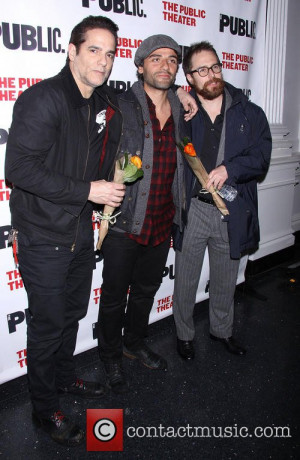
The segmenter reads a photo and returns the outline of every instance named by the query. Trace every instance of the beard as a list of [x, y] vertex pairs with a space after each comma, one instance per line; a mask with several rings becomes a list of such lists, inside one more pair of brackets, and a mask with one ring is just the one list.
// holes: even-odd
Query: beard
[[[169, 75], [170, 79], [161, 79], [155, 74], [151, 74], [147, 72], [146, 73], [144, 69], [143, 78], [144, 82], [146, 83], [153, 88], [157, 89], [166, 90], [170, 88], [173, 84], [175, 82], [176, 74], [173, 75], [173, 74], [169, 72], [165, 72]], [[158, 74], [159, 76], [159, 71]]]
[[[214, 77], [213, 79], [205, 83], [202, 89], [196, 89], [197, 93], [203, 97], [203, 98], [208, 100], [212, 100], [220, 96], [223, 92], [225, 84], [224, 80], [219, 78]], [[210, 83], [213, 83], [217, 83], [217, 86], [215, 86], [211, 88], [209, 88]]]

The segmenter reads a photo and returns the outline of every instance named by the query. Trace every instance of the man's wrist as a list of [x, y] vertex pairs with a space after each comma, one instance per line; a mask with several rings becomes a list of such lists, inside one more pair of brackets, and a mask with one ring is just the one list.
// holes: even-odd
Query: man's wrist
[[173, 84], [171, 87], [171, 89], [178, 97], [178, 93], [177, 92], [180, 87], [181, 89], [181, 86], [174, 83]]
[[93, 194], [93, 182], [90, 182], [90, 187], [89, 191], [88, 200], [90, 200]]

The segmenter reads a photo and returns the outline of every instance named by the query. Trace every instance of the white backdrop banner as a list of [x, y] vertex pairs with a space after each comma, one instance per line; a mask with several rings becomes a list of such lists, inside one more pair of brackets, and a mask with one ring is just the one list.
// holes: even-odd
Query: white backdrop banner
[[[0, 384], [26, 373], [26, 323], [28, 316], [27, 298], [20, 275], [14, 264], [12, 253], [7, 241], [10, 224], [9, 202], [10, 190], [5, 184], [4, 169], [5, 151], [14, 102], [24, 90], [41, 80], [58, 73], [65, 63], [71, 29], [87, 15], [105, 15], [119, 25], [119, 39], [116, 59], [108, 84], [114, 88], [127, 90], [136, 79], [136, 69], [133, 62], [136, 49], [144, 38], [159, 33], [170, 35], [181, 45], [183, 54], [186, 47], [197, 41], [208, 40], [214, 45], [223, 64], [224, 78], [244, 91], [254, 103], [261, 103], [263, 92], [261, 73], [264, 66], [265, 23], [266, 17], [266, 0], [228, 0], [224, 3], [217, 0], [183, 0], [175, 2], [156, 0], [45, 0], [1, 0], [0, 41], [1, 64], [0, 73], [0, 303]], [[97, 345], [94, 333], [101, 293], [102, 259], [95, 254], [97, 262], [94, 275], [88, 314], [81, 322], [78, 335], [76, 354]], [[149, 322], [154, 322], [171, 314], [174, 276], [174, 250], [170, 249], [162, 285], [156, 296]], [[201, 301], [209, 297], [209, 263], [206, 255], [196, 301]], [[238, 283], [243, 282], [247, 258], [241, 260]], [[180, 68], [176, 82], [188, 89], [184, 74]], [[95, 223], [95, 235], [99, 224]]]

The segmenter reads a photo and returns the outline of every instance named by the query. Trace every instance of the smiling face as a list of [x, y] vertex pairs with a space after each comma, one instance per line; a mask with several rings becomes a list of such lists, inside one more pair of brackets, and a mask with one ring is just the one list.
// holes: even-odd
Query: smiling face
[[175, 80], [178, 67], [178, 58], [176, 53], [173, 49], [167, 48], [159, 48], [151, 53], [148, 57], [144, 59], [143, 66], [138, 66], [138, 72], [143, 75], [145, 89], [147, 86], [152, 88], [165, 90], [169, 88], [173, 84]]
[[[198, 72], [186, 75], [188, 81], [195, 90], [197, 94], [205, 99], [211, 100], [215, 99], [220, 96], [223, 92], [224, 86], [225, 84], [221, 73], [215, 75], [211, 69], [210, 69], [207, 76], [201, 77]], [[218, 64], [218, 60], [216, 56], [213, 52], [204, 50], [194, 54], [191, 59], [191, 69], [193, 70], [197, 69], [201, 67], [207, 67], [209, 68], [215, 64]]]
[[97, 28], [97, 29], [88, 30], [85, 35], [85, 41], [80, 46], [78, 54], [76, 52], [76, 48], [74, 44], [70, 43], [68, 47], [70, 63], [70, 69], [81, 93], [84, 98], [89, 98], [96, 87], [103, 85], [108, 78], [112, 69], [115, 55], [116, 43], [115, 38], [109, 30]]

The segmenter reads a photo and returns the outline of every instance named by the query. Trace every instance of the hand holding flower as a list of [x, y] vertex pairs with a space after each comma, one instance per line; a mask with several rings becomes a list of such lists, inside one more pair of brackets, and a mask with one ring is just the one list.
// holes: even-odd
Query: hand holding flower
[[88, 199], [94, 203], [108, 205], [116, 207], [120, 205], [124, 197], [126, 188], [125, 185], [112, 182], [108, 182], [104, 180], [97, 181], [91, 182], [90, 195], [89, 193]]
[[[120, 184], [135, 182], [138, 179], [143, 177], [142, 162], [139, 156], [135, 155], [135, 156], [125, 153], [120, 159], [116, 161], [115, 168], [114, 179], [111, 184], [120, 192], [120, 186], [122, 191], [125, 189], [125, 186]], [[100, 250], [104, 239], [108, 231], [109, 224], [114, 225], [116, 221], [116, 218], [120, 213], [113, 215], [114, 209], [121, 204], [125, 191], [121, 199], [120, 200], [117, 192], [114, 196], [115, 204], [113, 200], [105, 205], [103, 212], [96, 212], [96, 218], [101, 221], [98, 240], [96, 248]]]
[[219, 193], [213, 185], [210, 185], [210, 180], [208, 174], [201, 161], [199, 157], [197, 157], [195, 149], [193, 145], [186, 136], [178, 145], [184, 155], [185, 158], [189, 165], [201, 184], [203, 188], [205, 188], [210, 192], [215, 203], [218, 208], [223, 215], [228, 215], [229, 212], [224, 202], [218, 193]]

